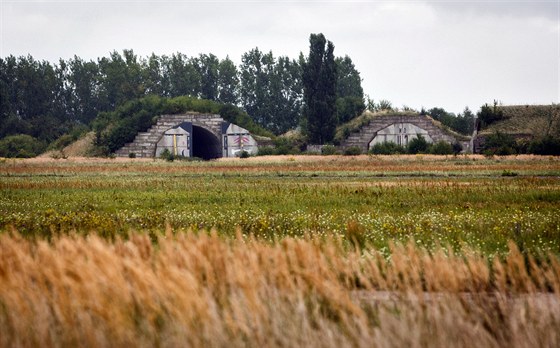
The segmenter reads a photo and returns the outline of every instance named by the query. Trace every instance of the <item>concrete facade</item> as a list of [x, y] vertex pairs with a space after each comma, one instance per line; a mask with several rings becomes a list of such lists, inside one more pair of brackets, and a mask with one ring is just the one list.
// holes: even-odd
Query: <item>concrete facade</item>
[[381, 115], [374, 117], [365, 125], [356, 132], [351, 133], [341, 144], [341, 148], [358, 147], [365, 153], [373, 146], [378, 143], [393, 141], [397, 144], [405, 146], [413, 139], [421, 134], [428, 142], [435, 143], [442, 140], [452, 144], [458, 142], [462, 144], [464, 149], [468, 149], [468, 142], [465, 143], [460, 141], [452, 135], [445, 132], [430, 117], [415, 114], [405, 115]]
[[230, 124], [224, 124], [223, 139], [223, 157], [238, 157], [244, 151], [250, 154], [257, 154], [258, 150], [258, 145], [254, 138], [250, 134], [247, 130], [241, 127], [234, 124], [228, 123]]
[[192, 124], [187, 123], [185, 122], [180, 125], [165, 131], [163, 135], [156, 145], [156, 151], [155, 156], [160, 157], [162, 153], [166, 150], [171, 154], [175, 156], [191, 157], [191, 143], [190, 139], [192, 132]]
[[370, 149], [377, 144], [387, 142], [392, 142], [399, 145], [407, 146], [409, 142], [421, 135], [428, 143], [434, 143], [428, 131], [411, 123], [404, 122], [406, 123], [395, 123], [376, 132], [376, 134], [369, 143], [368, 149]]
[[[171, 154], [186, 157], [199, 157], [205, 159], [209, 159], [239, 155], [242, 150], [252, 153], [256, 153], [259, 145], [246, 129], [225, 121], [219, 115], [191, 113], [193, 114], [161, 115], [156, 124], [146, 131], [138, 133], [133, 142], [127, 144], [115, 152], [118, 157], [128, 157], [132, 153], [136, 157], [146, 157], [151, 158], [160, 156], [163, 151], [168, 150]], [[237, 141], [241, 142], [240, 146]]]

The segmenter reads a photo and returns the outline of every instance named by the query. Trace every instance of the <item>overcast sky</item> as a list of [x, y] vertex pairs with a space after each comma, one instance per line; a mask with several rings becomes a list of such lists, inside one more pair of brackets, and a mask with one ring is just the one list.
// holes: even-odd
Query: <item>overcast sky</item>
[[558, 103], [560, 98], [560, 0], [538, 1], [453, 1], [352, 1], [348, 0], [330, 1], [208, 1], [166, 0], [136, 1], [83, 0], [33, 1], [1, 0], [0, 56], [31, 54], [34, 58], [53, 62], [75, 56], [94, 60], [115, 50], [132, 49], [140, 56], [171, 54], [178, 51], [191, 56], [210, 52], [221, 58], [228, 56], [238, 64], [242, 54], [255, 47], [263, 51], [272, 50], [275, 56], [286, 55], [296, 59], [300, 52], [308, 54], [310, 33], [322, 33], [334, 43], [336, 56], [350, 55], [363, 79], [364, 91], [375, 100], [388, 99], [397, 107], [405, 105], [415, 108], [439, 106], [456, 113], [468, 106], [475, 112], [483, 104], [498, 100], [505, 104], [543, 104]]

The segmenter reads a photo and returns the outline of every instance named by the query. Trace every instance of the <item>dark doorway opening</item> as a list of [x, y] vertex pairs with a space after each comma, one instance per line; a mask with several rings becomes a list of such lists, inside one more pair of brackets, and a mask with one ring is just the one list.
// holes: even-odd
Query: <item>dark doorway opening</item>
[[202, 127], [193, 125], [192, 130], [192, 157], [197, 157], [206, 160], [214, 159], [222, 157], [222, 154], [220, 141], [214, 134]]

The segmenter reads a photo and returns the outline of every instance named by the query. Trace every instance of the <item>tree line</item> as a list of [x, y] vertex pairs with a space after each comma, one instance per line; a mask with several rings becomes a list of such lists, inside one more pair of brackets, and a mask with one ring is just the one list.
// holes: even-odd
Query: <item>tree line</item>
[[[175, 53], [169, 56], [153, 54], [147, 57], [140, 57], [131, 50], [125, 50], [121, 53], [114, 51], [109, 56], [93, 60], [85, 60], [77, 56], [54, 64], [27, 56], [0, 58], [0, 138], [17, 134], [27, 134], [45, 143], [49, 143], [78, 127], [89, 127], [94, 119], [102, 112], [109, 112], [128, 101], [148, 96], [169, 97], [188, 96], [238, 106], [245, 110], [256, 124], [279, 135], [302, 124], [304, 108], [304, 94], [303, 71], [306, 61], [302, 53], [297, 59], [281, 56], [276, 58], [271, 51], [266, 53], [255, 48], [243, 54], [239, 67], [228, 57], [221, 59], [211, 53], [190, 57], [182, 53]], [[346, 56], [334, 59], [337, 69], [336, 111], [337, 123], [345, 121], [361, 113], [365, 108], [360, 75], [350, 58]]]

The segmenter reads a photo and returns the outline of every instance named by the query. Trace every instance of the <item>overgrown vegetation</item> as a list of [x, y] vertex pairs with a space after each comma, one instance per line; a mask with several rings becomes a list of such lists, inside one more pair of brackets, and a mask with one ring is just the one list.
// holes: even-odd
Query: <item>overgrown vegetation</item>
[[452, 145], [443, 140], [433, 144], [429, 142], [421, 135], [410, 140], [406, 147], [392, 142], [384, 142], [375, 144], [369, 151], [372, 154], [388, 155], [399, 154], [429, 154], [442, 155], [457, 154], [462, 151], [462, 146], [457, 143]]
[[219, 114], [226, 120], [242, 127], [257, 135], [272, 136], [271, 133], [256, 125], [248, 115], [235, 106], [222, 104], [208, 100], [203, 100], [189, 97], [163, 98], [155, 96], [151, 96], [128, 102], [112, 112], [103, 113], [94, 121], [93, 126], [96, 132], [96, 144], [100, 154], [110, 154], [134, 139], [138, 132], [145, 131], [155, 123], [159, 115], [193, 112]]
[[37, 156], [45, 150], [46, 144], [33, 137], [28, 135], [23, 134], [21, 135], [16, 135], [8, 136], [0, 140], [0, 157], [28, 158]]
[[483, 105], [477, 115], [479, 119], [481, 128], [486, 127], [494, 123], [504, 119], [504, 115], [503, 111], [498, 107], [498, 103], [495, 99], [493, 106], [489, 106], [488, 104]]
[[452, 113], [448, 112], [442, 108], [435, 107], [428, 110], [421, 110], [420, 115], [428, 115], [435, 120], [439, 122], [444, 126], [447, 127], [453, 131], [466, 136], [470, 136], [473, 132], [474, 128], [474, 115], [468, 107], [465, 108], [463, 112], [456, 115]]
[[482, 149], [483, 154], [491, 156], [496, 155], [528, 154], [547, 155], [560, 155], [560, 139], [549, 136], [539, 137], [532, 140], [523, 139], [525, 138], [515, 139], [511, 134], [498, 132], [484, 136]]

